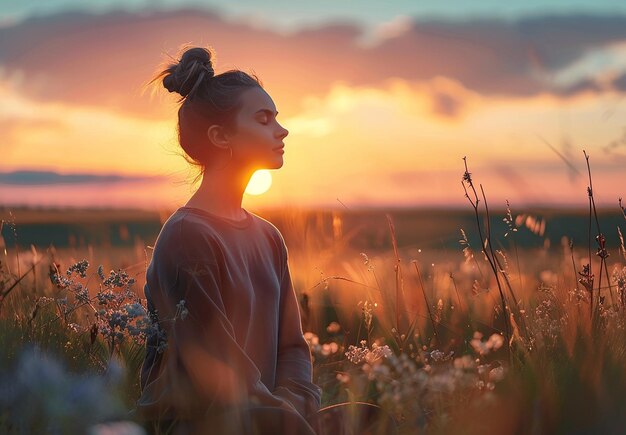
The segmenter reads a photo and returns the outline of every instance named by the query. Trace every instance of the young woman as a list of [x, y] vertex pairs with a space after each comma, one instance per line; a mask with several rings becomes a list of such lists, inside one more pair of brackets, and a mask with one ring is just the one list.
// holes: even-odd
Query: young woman
[[178, 122], [179, 141], [188, 161], [199, 167], [203, 181], [196, 193], [166, 221], [158, 237], [148, 269], [145, 290], [149, 310], [158, 327], [149, 338], [141, 376], [142, 394], [136, 407], [147, 423], [147, 428], [154, 433], [225, 434], [280, 433], [315, 434], [322, 389], [312, 383], [311, 355], [303, 335], [298, 304], [291, 280], [285, 243], [279, 230], [268, 221], [242, 208], [242, 195], [250, 178], [257, 169], [278, 169], [283, 166], [284, 140], [289, 132], [278, 123], [276, 106], [257, 78], [236, 69], [215, 75], [211, 51], [196, 46], [183, 52], [179, 61], [170, 65], [151, 81], [161, 81], [167, 90], [181, 95]]

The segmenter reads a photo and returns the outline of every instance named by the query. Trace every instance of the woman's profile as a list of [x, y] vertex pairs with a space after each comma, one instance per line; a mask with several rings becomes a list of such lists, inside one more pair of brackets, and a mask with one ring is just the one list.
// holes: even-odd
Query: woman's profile
[[146, 422], [146, 428], [154, 433], [242, 434], [253, 433], [315, 433], [315, 417], [320, 407], [321, 389], [312, 382], [311, 354], [302, 332], [300, 313], [289, 270], [287, 249], [280, 231], [268, 221], [242, 208], [243, 193], [252, 174], [259, 169], [278, 169], [283, 166], [284, 140], [289, 132], [278, 123], [276, 106], [257, 78], [237, 69], [215, 74], [210, 48], [194, 47], [183, 50], [179, 60], [167, 66], [151, 82], [160, 81], [167, 90], [181, 95], [178, 116], [178, 138], [187, 160], [200, 168], [201, 185], [184, 206], [177, 209], [164, 224], [156, 241], [146, 277], [145, 295], [152, 318], [158, 326], [148, 339], [146, 356], [141, 373], [142, 394], [137, 404], [138, 412]]

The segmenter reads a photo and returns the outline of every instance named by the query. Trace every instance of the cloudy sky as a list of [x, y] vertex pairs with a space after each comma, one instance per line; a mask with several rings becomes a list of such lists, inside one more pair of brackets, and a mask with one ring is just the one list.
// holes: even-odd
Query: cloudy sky
[[312, 206], [465, 206], [460, 180], [466, 155], [476, 181], [482, 183], [495, 206], [509, 199], [513, 204], [586, 205], [587, 177], [583, 149], [590, 153], [597, 201], [612, 206], [626, 193], [626, 4], [615, 1], [589, 1], [439, 2], [397, 1], [386, 7], [381, 1], [254, 2], [173, 1], [90, 1], [64, 0], [0, 2], [0, 204], [130, 206], [171, 208], [182, 204], [194, 189], [184, 181], [192, 177], [176, 143], [176, 99], [165, 91], [152, 96], [144, 86], [168, 54], [175, 56], [182, 44], [209, 45], [217, 52], [217, 71], [238, 68], [257, 74], [276, 103], [282, 124], [290, 130], [283, 169], [272, 171], [273, 183], [267, 194], [244, 197], [244, 207], [293, 205]]

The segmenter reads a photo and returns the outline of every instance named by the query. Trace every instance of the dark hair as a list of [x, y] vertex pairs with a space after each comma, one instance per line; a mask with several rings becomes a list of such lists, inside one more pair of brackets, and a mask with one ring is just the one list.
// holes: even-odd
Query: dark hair
[[218, 124], [232, 131], [236, 130], [235, 119], [241, 105], [240, 96], [244, 90], [255, 87], [262, 87], [260, 80], [255, 76], [239, 70], [231, 70], [215, 75], [213, 64], [214, 54], [210, 48], [196, 47], [182, 47], [180, 58], [169, 64], [149, 82], [152, 83], [161, 79], [164, 87], [170, 92], [175, 92], [181, 95], [178, 101], [181, 104], [178, 111], [178, 136], [180, 145], [185, 153], [184, 157], [191, 164], [200, 168], [199, 176], [203, 174], [206, 167], [213, 159], [218, 149], [210, 145], [206, 133], [209, 126]]

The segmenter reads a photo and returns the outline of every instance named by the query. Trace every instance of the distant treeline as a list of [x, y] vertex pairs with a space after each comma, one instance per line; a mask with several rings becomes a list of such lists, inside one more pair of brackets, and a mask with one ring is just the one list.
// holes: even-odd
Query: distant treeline
[[[390, 229], [386, 214], [391, 216], [399, 246], [434, 249], [455, 249], [460, 248], [461, 228], [475, 249], [479, 249], [476, 219], [471, 210], [422, 209], [305, 211], [281, 210], [254, 211], [259, 215], [269, 220], [280, 229], [289, 245], [294, 247], [312, 237], [320, 243], [342, 242], [356, 249], [391, 249]], [[41, 249], [51, 245], [59, 248], [89, 246], [131, 246], [138, 243], [153, 245], [164, 221], [170, 213], [124, 210], [88, 210], [44, 211], [0, 209], [0, 217], [4, 221], [1, 234], [7, 247], [19, 246], [27, 249], [31, 244]], [[557, 248], [564, 242], [563, 237], [573, 241], [576, 247], [587, 246], [589, 239], [589, 219], [587, 211], [557, 210], [544, 210], [522, 213], [513, 213], [508, 223], [506, 211], [493, 211], [490, 218], [492, 239], [507, 248], [513, 239], [518, 246], [526, 248], [549, 246]], [[606, 237], [608, 248], [617, 248], [619, 244], [618, 227], [626, 234], [626, 221], [617, 209], [599, 211], [600, 228]], [[596, 224], [594, 219], [591, 228], [591, 243], [595, 249]], [[482, 230], [487, 231], [485, 215], [481, 219]]]

